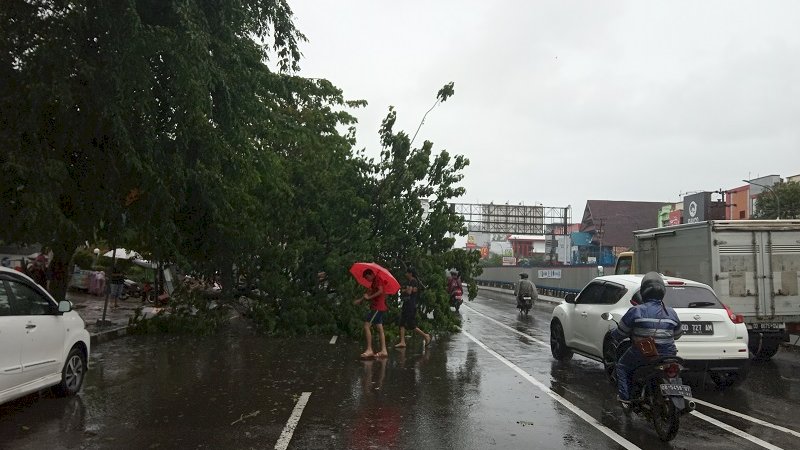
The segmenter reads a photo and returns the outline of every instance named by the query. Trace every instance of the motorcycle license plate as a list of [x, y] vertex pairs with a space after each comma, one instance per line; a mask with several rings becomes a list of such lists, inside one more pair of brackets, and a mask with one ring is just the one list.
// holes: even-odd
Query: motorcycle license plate
[[677, 384], [661, 384], [660, 386], [661, 394], [669, 396], [678, 396], [691, 397], [691, 387], [687, 385]]

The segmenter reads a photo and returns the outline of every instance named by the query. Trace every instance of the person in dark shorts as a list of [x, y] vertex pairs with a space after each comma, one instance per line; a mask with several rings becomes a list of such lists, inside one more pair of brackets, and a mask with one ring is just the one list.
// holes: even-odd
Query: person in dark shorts
[[[364, 327], [367, 349], [361, 354], [361, 358], [384, 357], [388, 356], [383, 325], [383, 318], [387, 310], [385, 293], [381, 284], [377, 277], [372, 270], [368, 269], [363, 272], [364, 278], [370, 281], [372, 284], [369, 290], [360, 298], [354, 301], [355, 304], [359, 304], [365, 300], [370, 301], [370, 309], [364, 319]], [[379, 334], [381, 347], [381, 351], [376, 354], [373, 350], [372, 345], [372, 335], [371, 328], [374, 324]]]
[[417, 326], [416, 313], [417, 315], [417, 301], [419, 297], [419, 282], [414, 268], [408, 268], [405, 273], [406, 281], [402, 289], [402, 293], [403, 301], [400, 320], [400, 342], [394, 346], [397, 348], [402, 348], [406, 347], [405, 335], [407, 329], [413, 331], [423, 337], [425, 346], [431, 341], [431, 336], [427, 334]]
[[110, 281], [110, 292], [111, 296], [114, 300], [113, 308], [117, 308], [119, 306], [118, 303], [123, 292], [125, 275], [124, 274], [117, 265], [113, 265]]

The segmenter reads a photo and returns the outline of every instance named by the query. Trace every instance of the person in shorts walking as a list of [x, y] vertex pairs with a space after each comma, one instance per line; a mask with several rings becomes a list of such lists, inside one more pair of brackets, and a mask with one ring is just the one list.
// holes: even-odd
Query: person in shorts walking
[[[383, 320], [387, 310], [386, 300], [386, 296], [380, 282], [372, 270], [368, 269], [363, 272], [363, 277], [372, 283], [370, 289], [360, 298], [354, 301], [356, 305], [367, 299], [370, 303], [370, 309], [366, 315], [364, 321], [364, 327], [367, 349], [361, 354], [361, 358], [384, 357], [388, 356], [383, 325]], [[371, 329], [374, 324], [379, 334], [381, 347], [381, 351], [376, 354], [373, 350], [372, 343], [372, 333]]]
[[402, 348], [406, 347], [405, 335], [407, 329], [413, 331], [423, 337], [426, 346], [431, 340], [431, 336], [427, 334], [417, 326], [416, 314], [417, 312], [417, 301], [419, 297], [419, 282], [414, 268], [408, 268], [405, 274], [406, 278], [406, 282], [402, 289], [403, 304], [402, 305], [400, 321], [400, 342], [394, 346], [397, 348]]
[[117, 265], [113, 266], [111, 275], [110, 280], [110, 292], [111, 296], [114, 300], [114, 308], [118, 308], [118, 302], [121, 296], [123, 291], [124, 281], [125, 278], [123, 272], [119, 269]]

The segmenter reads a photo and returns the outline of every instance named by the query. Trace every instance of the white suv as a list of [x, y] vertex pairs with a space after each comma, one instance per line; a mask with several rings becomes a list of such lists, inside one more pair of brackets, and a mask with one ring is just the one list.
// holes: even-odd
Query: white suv
[[73, 395], [80, 390], [86, 373], [90, 346], [90, 338], [83, 321], [67, 300], [57, 304], [49, 294], [28, 277], [16, 271], [0, 266], [0, 404], [26, 395], [48, 387], [55, 387], [55, 391], [62, 395]]
[[[679, 278], [664, 277], [667, 290], [664, 300], [665, 304], [674, 308], [682, 323], [683, 335], [676, 343], [679, 356], [684, 359], [686, 368], [692, 371], [708, 372], [712, 380], [720, 387], [728, 387], [743, 381], [749, 368], [748, 333], [742, 317], [733, 313], [729, 308], [721, 303], [710, 287], [704, 284]], [[551, 350], [554, 358], [567, 361], [575, 353], [603, 362], [608, 373], [615, 354], [610, 332], [616, 325], [601, 318], [601, 314], [608, 312], [620, 319], [631, 306], [641, 302], [639, 290], [643, 275], [615, 275], [595, 278], [576, 296], [572, 293], [554, 309], [551, 322]]]

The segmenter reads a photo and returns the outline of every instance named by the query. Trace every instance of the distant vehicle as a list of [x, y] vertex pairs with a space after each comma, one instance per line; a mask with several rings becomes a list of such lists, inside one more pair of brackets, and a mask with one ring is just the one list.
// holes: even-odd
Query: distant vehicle
[[800, 293], [798, 289], [800, 270], [800, 220], [740, 220], [736, 221], [712, 221], [635, 231], [633, 251], [619, 254], [614, 274], [632, 274], [652, 271], [705, 283], [712, 287], [724, 303], [743, 316], [749, 332], [749, 346], [754, 358], [768, 361], [778, 350], [781, 342], [789, 341], [789, 333], [800, 333]]
[[[719, 301], [711, 288], [705, 284], [678, 278], [664, 277], [667, 288], [664, 302], [675, 309], [682, 323], [683, 335], [676, 343], [678, 354], [684, 361], [683, 365], [688, 371], [707, 372], [712, 380], [720, 387], [728, 387], [738, 384], [746, 378], [749, 369], [748, 338], [747, 329], [740, 315], [735, 314]], [[622, 317], [632, 305], [640, 303], [639, 290], [643, 275], [612, 275], [594, 278], [578, 295], [568, 294], [563, 302], [554, 309], [551, 321], [551, 349], [553, 357], [559, 360], [569, 360], [574, 353], [602, 362], [606, 369], [609, 379], [613, 381], [613, 369], [616, 359], [616, 351], [610, 333], [614, 325], [600, 317], [605, 313], [610, 313], [615, 317]]]
[[11, 269], [0, 267], [0, 351], [0, 404], [52, 386], [57, 394], [67, 396], [76, 394], [81, 388], [87, 371], [90, 346], [90, 337], [80, 316], [72, 308], [71, 302], [65, 301], [58, 303], [29, 277]]

